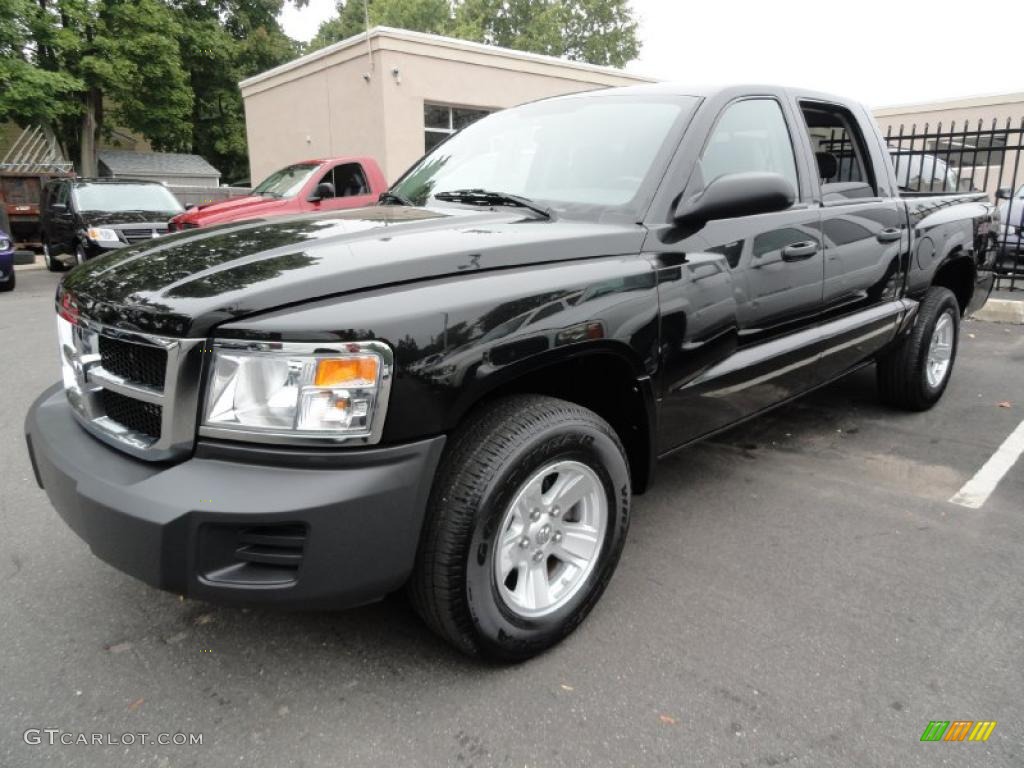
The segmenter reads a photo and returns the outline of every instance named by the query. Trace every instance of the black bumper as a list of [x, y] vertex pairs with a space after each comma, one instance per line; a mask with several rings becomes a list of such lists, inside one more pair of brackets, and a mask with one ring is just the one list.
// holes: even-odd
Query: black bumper
[[199, 444], [193, 458], [176, 464], [153, 464], [128, 457], [90, 437], [74, 420], [60, 385], [46, 391], [31, 407], [24, 427], [37, 480], [64, 521], [106, 562], [148, 584], [194, 598], [239, 605], [275, 605], [303, 608], [342, 608], [373, 601], [400, 587], [411, 572], [431, 482], [446, 438], [442, 436], [396, 447], [322, 452], [243, 448]]

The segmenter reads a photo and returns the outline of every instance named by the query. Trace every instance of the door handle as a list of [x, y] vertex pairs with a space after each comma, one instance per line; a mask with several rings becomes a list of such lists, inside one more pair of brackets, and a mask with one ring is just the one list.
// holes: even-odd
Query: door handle
[[815, 241], [802, 241], [785, 246], [782, 250], [782, 259], [787, 262], [800, 261], [811, 257], [819, 251], [819, 244]]
[[892, 227], [881, 230], [877, 235], [877, 241], [885, 243], [890, 242], [894, 242], [900, 239], [902, 235], [902, 231], [898, 228]]

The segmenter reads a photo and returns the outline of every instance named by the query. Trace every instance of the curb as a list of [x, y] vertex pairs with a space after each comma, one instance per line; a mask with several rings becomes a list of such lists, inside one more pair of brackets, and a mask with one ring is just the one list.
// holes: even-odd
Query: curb
[[1024, 325], [1024, 301], [1001, 299], [989, 299], [983, 307], [972, 315], [974, 319], [987, 322], [1010, 324]]

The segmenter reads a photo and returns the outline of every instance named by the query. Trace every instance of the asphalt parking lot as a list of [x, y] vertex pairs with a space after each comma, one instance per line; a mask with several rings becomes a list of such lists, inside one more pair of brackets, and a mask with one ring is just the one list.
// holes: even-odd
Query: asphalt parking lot
[[[957, 368], [945, 399], [930, 413], [907, 415], [878, 406], [870, 369], [665, 462], [654, 490], [639, 499], [622, 563], [602, 602], [575, 636], [542, 658], [507, 669], [466, 660], [428, 633], [400, 597], [344, 614], [295, 614], [225, 609], [160, 593], [106, 566], [61, 522], [33, 480], [22, 437], [22, 418], [35, 395], [58, 377], [50, 298], [59, 276], [38, 270], [21, 272], [17, 291], [0, 299], [0, 766], [255, 766], [552, 766], [556, 765], [851, 766], [1022, 766], [1024, 757], [1024, 461], [1014, 466], [980, 510], [948, 503], [1024, 418], [1024, 327], [966, 323]], [[202, 747], [26, 745], [22, 734], [31, 727], [90, 733], [203, 733]], [[998, 720], [988, 743], [921, 743], [929, 720]]]

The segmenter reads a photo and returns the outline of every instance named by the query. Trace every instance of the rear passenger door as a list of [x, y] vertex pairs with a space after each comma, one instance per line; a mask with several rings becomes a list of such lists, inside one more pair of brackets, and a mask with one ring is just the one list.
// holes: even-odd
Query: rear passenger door
[[909, 242], [905, 206], [888, 188], [880, 149], [866, 118], [841, 105], [802, 99], [799, 105], [815, 162], [821, 205], [821, 230], [824, 249], [824, 278], [821, 356], [816, 376], [819, 382], [831, 379], [870, 358], [893, 337], [902, 306], [899, 300]]

